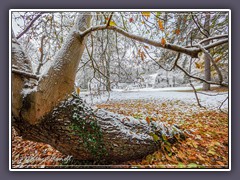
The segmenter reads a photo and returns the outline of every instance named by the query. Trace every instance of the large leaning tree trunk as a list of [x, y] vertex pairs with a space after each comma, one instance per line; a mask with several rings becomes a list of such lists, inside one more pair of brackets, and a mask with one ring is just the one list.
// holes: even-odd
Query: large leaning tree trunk
[[144, 120], [137, 120], [131, 117], [126, 117], [99, 109], [94, 110], [84, 103], [77, 95], [73, 93], [75, 76], [79, 62], [84, 50], [84, 46], [87, 36], [82, 37], [78, 34], [90, 26], [91, 20], [91, 16], [85, 14], [78, 17], [74, 26], [66, 39], [66, 41], [56, 56], [48, 72], [40, 77], [35, 77], [32, 73], [31, 62], [12, 32], [12, 124], [21, 137], [25, 139], [49, 144], [64, 154], [71, 155], [75, 158], [81, 160], [96, 160], [101, 159], [115, 161], [122, 161], [139, 158], [155, 151], [159, 148], [159, 144], [167, 138], [173, 142], [177, 140], [182, 134], [180, 130], [174, 126], [170, 127], [161, 123], [151, 122], [150, 125]]

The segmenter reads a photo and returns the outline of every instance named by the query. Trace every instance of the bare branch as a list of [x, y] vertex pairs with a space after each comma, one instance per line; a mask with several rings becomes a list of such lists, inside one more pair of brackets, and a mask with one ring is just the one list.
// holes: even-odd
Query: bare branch
[[208, 96], [216, 96], [225, 95], [229, 93], [222, 93], [210, 94], [202, 92], [198, 92], [198, 94], [202, 94]]
[[161, 68], [167, 71], [171, 71], [175, 68], [179, 58], [180, 58], [180, 54], [182, 53], [178, 53], [177, 56], [174, 61], [174, 65], [169, 69], [164, 68], [161, 64], [158, 63], [155, 59], [151, 57], [149, 53], [148, 53], [146, 49], [144, 49], [147, 54], [150, 58], [151, 59]]
[[222, 34], [224, 35], [220, 35], [212, 37], [211, 37], [204, 39], [198, 43], [201, 44], [211, 40], [224, 38], [228, 38], [228, 34]]
[[108, 19], [108, 23], [107, 21], [106, 26], [107, 28], [109, 26], [114, 12], [111, 12], [111, 13]]
[[199, 107], [204, 107], [204, 108], [206, 107], [202, 106], [198, 97], [197, 92], [193, 84], [191, 82], [190, 84], [193, 89], [197, 102]]
[[[208, 35], [203, 32], [202, 29], [198, 23], [195, 19], [193, 14], [191, 12], [192, 18], [194, 22], [197, 26], [200, 32], [206, 37], [208, 37]], [[205, 30], [205, 29], [204, 28], [204, 30]]]
[[212, 84], [219, 85], [226, 87], [228, 87], [228, 84], [224, 83], [221, 83], [221, 84], [217, 82], [209, 81], [207, 81], [199, 77], [194, 76], [190, 74], [185, 70], [177, 64], [176, 63], [176, 67], [177, 67], [182, 71], [186, 74], [184, 75], [186, 75], [191, 78], [196, 79], [200, 81], [204, 82], [208, 84]]
[[40, 51], [41, 57], [40, 55], [39, 65], [37, 69], [36, 74], [39, 75], [41, 67], [43, 66], [43, 59], [44, 55], [43, 50], [43, 44], [44, 38], [47, 36], [43, 35], [41, 39]]
[[32, 26], [35, 21], [39, 18], [40, 18], [42, 14], [47, 13], [45, 12], [41, 12], [34, 18], [33, 19], [25, 28], [19, 35], [18, 34], [16, 38], [18, 39], [22, 37]]
[[226, 112], [225, 112], [221, 109], [223, 105], [226, 101], [228, 98], [227, 96], [224, 101], [223, 101], [219, 107], [219, 110], [224, 113], [227, 114]]

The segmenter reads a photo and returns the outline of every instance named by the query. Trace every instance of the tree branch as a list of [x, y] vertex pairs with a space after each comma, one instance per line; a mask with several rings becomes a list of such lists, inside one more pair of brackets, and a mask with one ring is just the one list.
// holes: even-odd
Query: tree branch
[[34, 18], [33, 19], [25, 28], [19, 35], [18, 34], [16, 38], [18, 39], [22, 37], [32, 26], [35, 21], [39, 18], [40, 18], [42, 14], [47, 13], [45, 12], [41, 12]]
[[43, 66], [43, 59], [44, 55], [43, 50], [43, 44], [44, 38], [47, 36], [43, 35], [41, 39], [40, 52], [41, 56], [40, 54], [39, 64], [37, 69], [36, 74], [39, 75], [41, 67]]
[[223, 39], [223, 40], [215, 42], [216, 43], [212, 43], [208, 45], [204, 46], [204, 48], [208, 50], [212, 48], [223, 44], [228, 42], [228, 39]]
[[155, 59], [151, 57], [149, 53], [148, 53], [146, 49], [144, 49], [147, 54], [150, 58], [151, 59], [155, 62], [158, 66], [166, 71], [171, 71], [175, 68], [179, 58], [180, 58], [180, 54], [182, 53], [178, 53], [177, 56], [174, 61], [174, 65], [169, 69], [164, 68], [161, 64], [158, 63]]
[[186, 75], [191, 78], [196, 79], [200, 81], [204, 82], [208, 84], [212, 84], [219, 85], [226, 87], [228, 87], [228, 84], [224, 83], [220, 83], [222, 84], [215, 82], [211, 81], [207, 81], [201, 78], [194, 76], [190, 74], [185, 70], [177, 64], [176, 63], [176, 67], [177, 67], [182, 71], [186, 74], [184, 75]]
[[[169, 43], [166, 43], [164, 46], [160, 41], [156, 41], [145, 38], [141, 36], [136, 35], [128, 32], [116, 26], [112, 26], [101, 25], [97, 26], [91, 27], [83, 32], [79, 32], [79, 34], [81, 37], [85, 37], [87, 35], [91, 32], [95, 31], [108, 29], [111, 30], [115, 31], [123, 35], [124, 36], [137, 41], [151, 45], [156, 47], [160, 47], [166, 49], [189, 55], [189, 56], [197, 58], [198, 57], [198, 53], [202, 51], [201, 50], [200, 48], [196, 48], [190, 47], [192, 48], [187, 48], [182, 46]], [[223, 39], [225, 40], [215, 42], [204, 47], [205, 49], [209, 49], [214, 47], [225, 43], [228, 42], [228, 39]]]
[[28, 78], [32, 78], [38, 80], [39, 80], [39, 77], [37, 75], [25, 72], [25, 71], [18, 70], [13, 68], [12, 71], [12, 73], [14, 73], [21, 76]]
[[151, 45], [156, 46], [154, 47], [159, 47], [182, 53], [189, 55], [193, 57], [197, 57], [197, 55], [201, 50], [198, 48], [186, 48], [182, 46], [176, 45], [169, 43], [164, 44], [166, 45], [162, 45], [160, 41], [156, 41], [145, 38], [144, 37], [132, 34], [118, 27], [114, 26], [107, 26], [106, 28], [106, 25], [98, 25], [100, 26], [95, 26], [88, 29], [83, 32], [79, 32], [79, 34], [81, 37], [85, 37], [87, 35], [91, 32], [96, 31], [103, 30], [107, 29], [115, 31], [131, 39]]
[[221, 109], [223, 105], [226, 101], [228, 98], [227, 96], [224, 101], [223, 101], [219, 107], [219, 110], [224, 113], [227, 114], [226, 112], [225, 112]]
[[[208, 37], [208, 35], [203, 32], [201, 27], [199, 25], [197, 21], [196, 23], [196, 21], [193, 14], [191, 12], [192, 18], [194, 22], [197, 26], [200, 32], [206, 37]], [[204, 28], [204, 30], [205, 30], [205, 29]]]
[[199, 107], [203, 107], [201, 104], [197, 94], [197, 92], [193, 84], [191, 82], [190, 84], [193, 89], [197, 102]]
[[222, 34], [224, 35], [219, 35], [212, 37], [207, 38], [202, 40], [202, 41], [199, 42], [199, 44], [201, 44], [211, 40], [224, 38], [228, 38], [228, 34]]
[[111, 12], [111, 13], [108, 19], [108, 23], [107, 21], [106, 26], [107, 28], [109, 26], [114, 12]]

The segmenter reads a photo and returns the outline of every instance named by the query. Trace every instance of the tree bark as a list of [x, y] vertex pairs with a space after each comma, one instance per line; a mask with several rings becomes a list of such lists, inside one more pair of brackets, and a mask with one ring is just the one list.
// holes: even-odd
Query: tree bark
[[[46, 74], [41, 77], [38, 83], [30, 93], [24, 95], [24, 99], [22, 103], [21, 115], [24, 119], [32, 124], [36, 124], [40, 122], [43, 116], [48, 113], [61, 101], [67, 98], [67, 96], [73, 92], [74, 88], [74, 82], [77, 69], [79, 63], [85, 47], [84, 44], [86, 37], [82, 38], [78, 36], [78, 31], [84, 31], [90, 24], [91, 16], [86, 14], [78, 17], [74, 27], [73, 27], [60, 50], [56, 55], [51, 66]], [[25, 54], [21, 49], [18, 53]], [[15, 44], [15, 46], [21, 46], [16, 44]], [[17, 93], [21, 94], [20, 92]], [[22, 90], [18, 89], [20, 91]]]

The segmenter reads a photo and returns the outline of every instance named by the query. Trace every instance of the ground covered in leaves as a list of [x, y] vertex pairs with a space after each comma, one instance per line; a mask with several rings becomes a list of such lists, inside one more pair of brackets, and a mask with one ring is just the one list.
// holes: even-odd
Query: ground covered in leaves
[[[102, 104], [97, 104], [98, 108], [103, 108], [116, 113], [132, 116], [138, 119], [145, 119], [149, 124], [153, 121], [161, 121], [170, 124], [174, 124], [183, 129], [187, 130], [188, 136], [186, 140], [180, 142], [170, 146], [164, 146], [158, 151], [139, 160], [126, 162], [125, 162], [115, 167], [128, 168], [228, 168], [228, 161], [229, 154], [228, 137], [229, 133], [228, 128], [228, 114], [226, 114], [217, 110], [210, 110], [198, 107], [192, 104], [187, 104], [181, 101], [166, 101], [162, 102], [158, 100], [127, 100], [125, 101], [114, 101]], [[70, 167], [78, 164], [86, 164], [89, 162], [80, 162], [72, 160], [71, 157], [62, 154], [50, 146], [45, 144], [24, 140], [16, 134], [13, 128], [12, 130], [12, 168], [56, 168]]]

